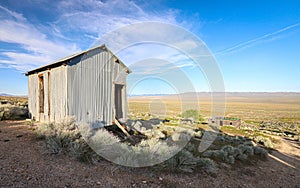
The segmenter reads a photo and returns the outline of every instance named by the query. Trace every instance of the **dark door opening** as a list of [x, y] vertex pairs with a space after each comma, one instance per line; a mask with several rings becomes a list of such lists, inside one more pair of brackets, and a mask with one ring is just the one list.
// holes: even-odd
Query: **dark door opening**
[[50, 102], [50, 72], [48, 72], [48, 84], [47, 82], [48, 89], [47, 93], [48, 91], [48, 116], [50, 119], [50, 105], [51, 107]]
[[122, 98], [122, 91], [124, 86], [119, 84], [115, 84], [115, 112], [116, 118], [121, 119], [119, 118], [123, 118], [123, 113]]
[[39, 87], [38, 92], [39, 90], [38, 94], [39, 102], [39, 113], [44, 113], [44, 80], [43, 75], [39, 75], [39, 80], [38, 78], [39, 82]]

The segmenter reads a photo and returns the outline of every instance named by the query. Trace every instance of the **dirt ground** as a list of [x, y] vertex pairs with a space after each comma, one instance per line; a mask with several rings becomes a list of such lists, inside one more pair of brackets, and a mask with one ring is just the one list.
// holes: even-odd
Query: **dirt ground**
[[117, 166], [106, 161], [93, 165], [78, 162], [65, 155], [44, 155], [41, 146], [41, 142], [36, 139], [31, 128], [22, 121], [0, 121], [0, 187], [300, 187], [300, 146], [299, 142], [295, 142], [287, 139], [278, 137], [281, 141], [276, 151], [273, 151], [266, 161], [256, 160], [245, 163], [238, 163], [233, 166], [222, 164], [216, 176], [209, 175], [204, 172], [186, 174], [154, 171], [144, 168], [129, 169]]

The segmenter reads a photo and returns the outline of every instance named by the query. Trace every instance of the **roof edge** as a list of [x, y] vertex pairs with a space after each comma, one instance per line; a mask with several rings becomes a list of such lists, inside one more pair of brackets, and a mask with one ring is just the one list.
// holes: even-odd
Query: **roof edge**
[[105, 50], [110, 53], [117, 59], [118, 59], [119, 63], [126, 69], [128, 73], [130, 73], [132, 72], [117, 56], [107, 48], [105, 44], [101, 44], [103, 45], [96, 46], [80, 52], [72, 54], [73, 55], [67, 56], [56, 61], [50, 64], [45, 65], [29, 71], [25, 73], [26, 76], [30, 76], [28, 75], [34, 74], [39, 72], [44, 71], [48, 69], [55, 68], [63, 65], [67, 65], [70, 61], [71, 60], [79, 56], [89, 52], [98, 48], [103, 48], [101, 49]]

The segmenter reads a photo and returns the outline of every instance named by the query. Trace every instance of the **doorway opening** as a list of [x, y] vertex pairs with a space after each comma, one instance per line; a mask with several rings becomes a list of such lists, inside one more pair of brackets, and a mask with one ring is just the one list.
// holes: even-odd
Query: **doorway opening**
[[44, 79], [43, 75], [39, 75], [38, 77], [40, 78], [38, 79], [39, 81], [38, 96], [39, 100], [39, 113], [44, 113]]
[[123, 104], [122, 97], [124, 85], [119, 84], [115, 84], [115, 114], [117, 119], [123, 118], [123, 107], [122, 102]]
[[50, 120], [50, 105], [51, 107], [50, 102], [50, 97], [51, 99], [50, 94], [50, 72], [48, 72], [48, 83], [47, 84], [48, 88], [48, 92], [47, 90], [48, 94], [48, 116]]

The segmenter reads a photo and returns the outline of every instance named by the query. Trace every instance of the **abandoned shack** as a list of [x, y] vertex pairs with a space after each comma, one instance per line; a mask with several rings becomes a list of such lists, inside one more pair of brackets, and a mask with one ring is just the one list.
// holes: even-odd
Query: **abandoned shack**
[[219, 126], [225, 126], [223, 125], [230, 126], [240, 127], [241, 123], [241, 120], [239, 118], [227, 117], [212, 117], [208, 119], [208, 123], [211, 124], [215, 124]]
[[104, 125], [111, 125], [115, 117], [119, 119], [126, 118], [127, 110], [126, 81], [126, 77], [130, 72], [129, 68], [116, 57], [104, 44], [72, 55], [45, 66], [32, 70], [26, 73], [28, 77], [28, 102], [30, 117], [36, 121], [45, 122], [61, 122], [70, 117], [75, 117], [76, 121], [80, 122], [93, 123]]

